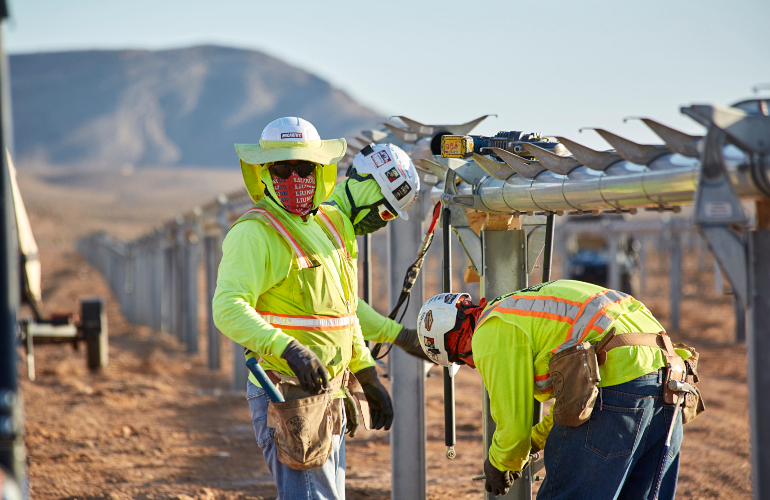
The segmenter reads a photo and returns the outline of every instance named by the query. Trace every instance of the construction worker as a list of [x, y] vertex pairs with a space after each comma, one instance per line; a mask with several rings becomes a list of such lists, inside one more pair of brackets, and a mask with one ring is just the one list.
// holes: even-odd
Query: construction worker
[[[531, 453], [544, 448], [547, 475], [539, 490], [538, 499], [646, 498], [653, 486], [670, 426], [674, 429], [661, 475], [659, 499], [674, 498], [677, 481], [682, 430], [681, 415], [672, 423], [673, 406], [663, 404], [664, 373], [671, 354], [677, 359], [689, 357], [689, 352], [672, 348], [671, 352], [629, 339], [645, 336], [637, 334], [619, 342], [627, 332], [663, 332], [663, 328], [642, 303], [627, 294], [578, 281], [560, 280], [538, 285], [475, 305], [467, 293], [438, 294], [424, 304], [417, 319], [420, 342], [427, 355], [440, 365], [465, 364], [479, 370], [490, 398], [490, 410], [497, 427], [484, 466], [486, 490], [496, 495], [504, 495], [526, 465]], [[605, 362], [596, 354], [600, 382], [591, 374], [587, 355], [593, 352], [585, 342], [596, 344], [606, 336], [615, 340], [606, 346]], [[534, 399], [544, 402], [553, 397], [556, 390], [557, 401], [543, 421], [532, 427]], [[578, 378], [596, 393], [575, 407], [569, 392]], [[575, 352], [579, 376], [555, 369], [552, 362]], [[649, 333], [659, 347], [663, 340]]]
[[[364, 147], [354, 158], [353, 163], [345, 174], [347, 178], [336, 186], [331, 196], [323, 203], [335, 206], [351, 221], [356, 235], [369, 234], [385, 227], [388, 222], [400, 216], [406, 220], [409, 218], [407, 210], [414, 202], [419, 194], [420, 184], [416, 169], [409, 156], [400, 148], [392, 144], [375, 144]], [[381, 315], [375, 311], [363, 300], [359, 300], [357, 313], [364, 339], [373, 342], [394, 344], [414, 356], [428, 361], [419, 343], [416, 329], [404, 327], [397, 322]]]
[[[214, 323], [227, 336], [245, 347], [246, 357], [258, 357], [263, 368], [283, 393], [287, 403], [297, 399], [298, 407], [332, 391], [329, 414], [321, 422], [308, 421], [307, 414], [299, 414], [287, 423], [294, 425], [284, 437], [301, 439], [295, 450], [277, 445], [276, 428], [269, 426], [268, 414], [275, 424], [280, 405], [269, 404], [268, 396], [251, 374], [247, 386], [247, 395], [257, 440], [282, 499], [344, 499], [345, 456], [344, 443], [345, 416], [341, 397], [351, 394], [349, 372], [355, 375], [369, 407], [369, 414], [361, 416], [365, 423], [370, 415], [372, 428], [389, 430], [394, 415], [389, 394], [379, 380], [371, 355], [364, 342], [357, 319], [357, 284], [355, 235], [351, 222], [336, 207], [320, 204], [332, 193], [336, 180], [336, 165], [346, 151], [345, 139], [321, 140], [314, 126], [302, 119], [291, 117], [274, 120], [263, 130], [259, 144], [236, 144], [245, 183], [255, 206], [238, 219], [225, 238], [213, 304]], [[303, 450], [328, 450], [328, 458], [316, 468]], [[334, 423], [330, 443], [316, 443], [326, 418]], [[298, 450], [301, 456], [290, 455]]]

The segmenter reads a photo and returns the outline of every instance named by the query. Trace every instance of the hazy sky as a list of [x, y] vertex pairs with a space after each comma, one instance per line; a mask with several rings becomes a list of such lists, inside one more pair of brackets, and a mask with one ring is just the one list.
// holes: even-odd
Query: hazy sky
[[623, 124], [624, 116], [647, 116], [692, 133], [702, 133], [701, 127], [679, 113], [679, 106], [695, 102], [727, 104], [748, 96], [755, 84], [770, 82], [770, 0], [682, 0], [546, 2], [419, 1], [344, 2], [289, 0], [258, 1], [226, 0], [200, 2], [192, 0], [8, 0], [12, 18], [5, 31], [6, 46], [10, 53], [97, 48], [136, 48], [159, 49], [213, 43], [261, 50], [324, 77], [359, 101], [387, 115], [404, 115], [426, 123], [458, 123], [489, 113], [499, 114], [477, 130], [488, 135], [500, 130], [539, 131], [549, 135], [565, 135], [592, 147], [609, 148], [594, 132], [577, 133], [581, 126], [600, 126], [637, 141], [659, 141], [639, 122]]

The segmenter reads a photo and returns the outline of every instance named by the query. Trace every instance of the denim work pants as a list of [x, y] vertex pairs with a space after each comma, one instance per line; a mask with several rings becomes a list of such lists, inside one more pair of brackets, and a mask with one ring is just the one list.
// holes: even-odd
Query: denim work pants
[[252, 416], [252, 421], [258, 445], [262, 450], [265, 461], [274, 478], [279, 494], [279, 500], [345, 500], [345, 449], [344, 444], [345, 422], [343, 422], [341, 435], [333, 437], [333, 446], [330, 456], [322, 467], [305, 470], [294, 470], [278, 461], [274, 438], [275, 430], [267, 426], [267, 417], [269, 398], [264, 390], [256, 386], [249, 381], [247, 385], [247, 398]]
[[[589, 421], [577, 427], [570, 427], [554, 424], [545, 444], [545, 459], [546, 475], [538, 494], [537, 499], [646, 499], [654, 482], [675, 406], [663, 404], [664, 369], [622, 384], [600, 389], [601, 393], [597, 400]], [[680, 446], [683, 438], [681, 415], [678, 411], [658, 499], [665, 500], [674, 498], [678, 479]]]

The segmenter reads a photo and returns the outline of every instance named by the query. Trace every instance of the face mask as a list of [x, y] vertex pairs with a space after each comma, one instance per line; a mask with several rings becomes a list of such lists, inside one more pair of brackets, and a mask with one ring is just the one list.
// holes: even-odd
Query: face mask
[[475, 368], [472, 357], [471, 342], [478, 318], [486, 307], [486, 299], [483, 298], [476, 307], [468, 299], [458, 306], [459, 311], [456, 324], [455, 329], [447, 334], [447, 345], [449, 352], [449, 359], [450, 361], [463, 363]]
[[273, 175], [273, 185], [277, 196], [283, 206], [290, 212], [303, 217], [303, 221], [305, 216], [313, 210], [313, 199], [316, 187], [316, 181], [313, 176], [301, 177], [293, 170], [287, 180]]

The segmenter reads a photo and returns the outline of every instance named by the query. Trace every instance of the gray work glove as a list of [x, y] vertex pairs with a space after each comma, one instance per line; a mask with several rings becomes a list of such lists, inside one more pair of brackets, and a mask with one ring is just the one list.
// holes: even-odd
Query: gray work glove
[[290, 342], [281, 355], [282, 358], [286, 360], [290, 368], [299, 380], [299, 384], [303, 391], [315, 395], [321, 394], [329, 389], [329, 374], [325, 367], [316, 354], [295, 339]]
[[404, 327], [398, 335], [394, 342], [394, 344], [402, 349], [409, 354], [424, 360], [433, 362], [425, 353], [420, 344], [418, 338], [418, 334], [416, 329]]
[[347, 387], [344, 388], [345, 398], [343, 399], [347, 422], [346, 427], [346, 434], [349, 434], [351, 438], [356, 436], [360, 423], [360, 416], [358, 412], [356, 404], [352, 396]]
[[375, 367], [372, 366], [361, 370], [355, 373], [355, 376], [361, 385], [369, 405], [372, 428], [377, 430], [381, 429], [390, 430], [394, 415], [391, 399], [385, 387], [381, 384]]
[[485, 487], [486, 491], [491, 493], [496, 496], [505, 495], [513, 484], [514, 480], [521, 476], [521, 474], [515, 478], [512, 476], [510, 471], [500, 471], [491, 463], [488, 457], [484, 463]]

